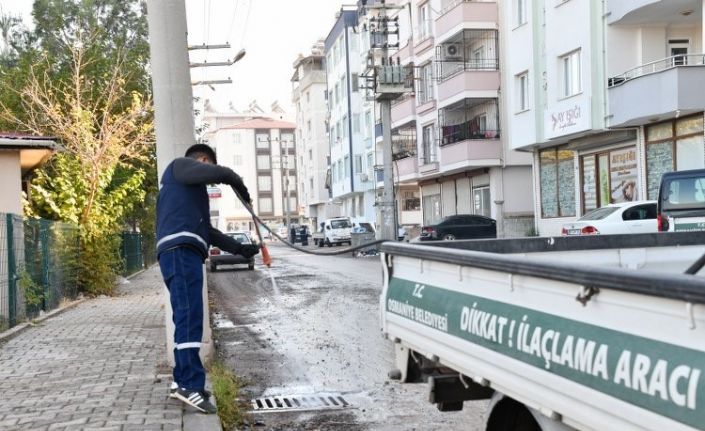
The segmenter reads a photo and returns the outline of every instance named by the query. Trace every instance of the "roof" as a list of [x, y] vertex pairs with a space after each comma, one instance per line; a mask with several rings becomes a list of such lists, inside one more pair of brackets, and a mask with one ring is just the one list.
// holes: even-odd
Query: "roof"
[[6, 132], [0, 131], [0, 147], [19, 148], [48, 148], [53, 149], [56, 144], [54, 138], [50, 137], [32, 135], [13, 132]]
[[296, 129], [297, 125], [291, 122], [262, 118], [257, 118], [242, 122], [232, 126], [227, 126], [221, 128], [223, 129]]

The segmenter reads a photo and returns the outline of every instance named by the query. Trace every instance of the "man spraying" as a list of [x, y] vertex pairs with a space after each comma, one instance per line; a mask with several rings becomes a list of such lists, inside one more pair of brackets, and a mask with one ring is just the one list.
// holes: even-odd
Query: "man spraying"
[[170, 396], [178, 399], [204, 413], [214, 413], [216, 409], [209, 399], [209, 395], [205, 390], [205, 372], [199, 356], [203, 331], [203, 298], [202, 294], [203, 278], [202, 265], [208, 255], [208, 249], [211, 244], [233, 254], [239, 254], [249, 258], [260, 251], [257, 245], [241, 244], [210, 225], [209, 199], [207, 189], [208, 184], [229, 184], [243, 201], [251, 204], [250, 195], [240, 176], [227, 167], [218, 166], [215, 152], [208, 145], [198, 144], [190, 147], [183, 158], [178, 158], [166, 167], [161, 180], [162, 187], [157, 200], [157, 254], [162, 274], [170, 295], [175, 327], [174, 340], [174, 350], [175, 366], [173, 370], [174, 381], [170, 390]]

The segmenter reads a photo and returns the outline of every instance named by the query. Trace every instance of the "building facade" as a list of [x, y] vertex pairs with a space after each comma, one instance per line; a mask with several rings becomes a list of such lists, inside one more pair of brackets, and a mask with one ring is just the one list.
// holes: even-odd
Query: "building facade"
[[403, 210], [415, 209], [411, 202], [420, 196], [420, 212], [409, 214], [416, 222], [432, 225], [447, 216], [458, 214], [479, 214], [497, 219], [498, 237], [526, 236], [534, 227], [530, 154], [512, 151], [504, 126], [506, 103], [501, 87], [500, 58], [503, 49], [500, 33], [501, 24], [497, 1], [412, 0], [395, 2], [405, 7], [399, 11], [400, 46], [393, 58], [401, 64], [414, 66], [415, 92], [395, 101], [392, 107], [392, 132], [395, 157], [402, 198], [409, 201], [398, 202]]
[[376, 223], [375, 202], [376, 197], [374, 175], [375, 158], [374, 137], [374, 104], [364, 89], [365, 82], [361, 75], [365, 69], [369, 47], [369, 38], [357, 30], [358, 15], [357, 8], [349, 9], [343, 8], [338, 14], [334, 25], [326, 39], [324, 49], [328, 107], [327, 122], [330, 151], [330, 180], [329, 184], [333, 204], [340, 206], [339, 214], [351, 217], [354, 222], [363, 222]]
[[293, 64], [294, 72], [292, 79], [292, 99], [296, 109], [298, 172], [299, 179], [298, 190], [300, 213], [307, 223], [314, 227], [327, 218], [340, 215], [341, 205], [334, 205], [330, 188], [326, 188], [326, 179], [329, 172], [328, 160], [330, 153], [330, 147], [326, 124], [326, 118], [328, 110], [326, 76], [324, 61], [324, 43], [321, 41], [314, 45], [310, 54], [306, 56], [299, 56]]
[[500, 3], [501, 37], [505, 42], [503, 86], [508, 108], [509, 140], [512, 148], [530, 153], [533, 157], [534, 210], [540, 235], [559, 235], [562, 226], [591, 210], [612, 203], [656, 198], [661, 174], [670, 170], [704, 167], [703, 114], [705, 107], [705, 70], [703, 64], [703, 0], [677, 1], [638, 0], [632, 1], [514, 0]]
[[[215, 149], [219, 164], [231, 168], [241, 176], [250, 193], [254, 210], [269, 227], [280, 227], [285, 225], [287, 213], [292, 223], [299, 221], [297, 183], [298, 177], [295, 134], [296, 124], [267, 117], [258, 117], [236, 122], [235, 124], [226, 124], [222, 120], [220, 127], [210, 130], [206, 135], [209, 145]], [[253, 230], [252, 218], [230, 187], [223, 185], [208, 188], [211, 199], [211, 224], [222, 231]]]

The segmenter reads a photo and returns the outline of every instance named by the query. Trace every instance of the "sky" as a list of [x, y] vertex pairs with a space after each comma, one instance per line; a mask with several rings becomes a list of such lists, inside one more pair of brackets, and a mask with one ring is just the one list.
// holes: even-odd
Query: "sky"
[[[335, 12], [339, 10], [342, 4], [355, 4], [352, 0], [185, 0], [188, 26], [188, 44], [193, 45], [230, 43], [231, 49], [189, 52], [191, 61], [202, 62], [204, 58], [211, 62], [229, 60], [241, 49], [246, 49], [247, 55], [233, 66], [225, 67], [192, 68], [192, 81], [232, 78], [234, 84], [214, 86], [215, 91], [206, 86], [194, 87], [194, 95], [210, 99], [216, 108], [227, 109], [230, 101], [237, 110], [244, 110], [255, 99], [266, 112], [275, 100], [289, 113], [293, 113], [291, 98], [293, 64], [299, 53], [308, 54], [312, 45], [320, 38], [325, 38], [333, 25]], [[31, 9], [33, 0], [0, 0], [0, 6], [5, 13], [20, 14], [27, 22], [31, 21]]]

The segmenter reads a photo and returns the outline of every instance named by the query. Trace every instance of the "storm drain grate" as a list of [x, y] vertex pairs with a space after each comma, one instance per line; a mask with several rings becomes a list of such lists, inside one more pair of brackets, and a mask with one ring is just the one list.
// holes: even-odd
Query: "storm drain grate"
[[350, 408], [351, 406], [340, 394], [312, 394], [310, 395], [273, 396], [257, 398], [252, 400], [252, 412], [256, 413], [294, 411], [330, 410]]

